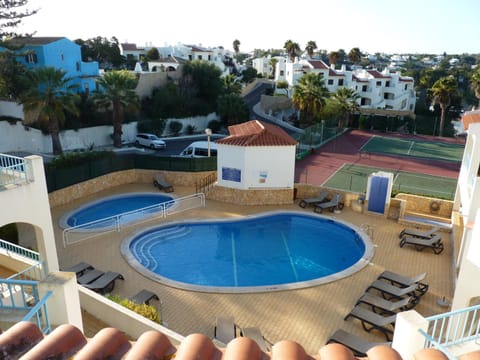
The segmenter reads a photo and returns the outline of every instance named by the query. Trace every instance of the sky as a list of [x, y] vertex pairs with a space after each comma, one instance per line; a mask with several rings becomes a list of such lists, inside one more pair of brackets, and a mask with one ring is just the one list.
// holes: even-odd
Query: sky
[[192, 0], [175, 1], [155, 0], [84, 0], [80, 1], [64, 0], [28, 0], [27, 9], [39, 9], [37, 14], [23, 19], [22, 26], [14, 30], [18, 32], [36, 32], [35, 36], [63, 36], [73, 40], [80, 38], [85, 40], [99, 36], [109, 39], [116, 37], [120, 43], [136, 43], [138, 47], [184, 44], [208, 47], [222, 46], [227, 49], [233, 49], [233, 41], [239, 39], [241, 52], [247, 52], [256, 49], [282, 49], [287, 40], [296, 41], [303, 50], [308, 41], [315, 41], [318, 48], [328, 52], [343, 49], [348, 53], [354, 46], [366, 53], [459, 54], [480, 54], [479, 0], [305, 0], [301, 1], [271, 0], [258, 1]]

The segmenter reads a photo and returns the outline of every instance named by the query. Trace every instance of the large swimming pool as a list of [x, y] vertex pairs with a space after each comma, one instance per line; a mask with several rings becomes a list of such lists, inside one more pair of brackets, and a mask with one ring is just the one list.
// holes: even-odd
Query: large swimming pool
[[349, 275], [364, 267], [373, 255], [373, 246], [368, 236], [362, 231], [349, 223], [315, 214], [311, 215], [299, 212], [274, 212], [238, 219], [177, 222], [144, 230], [122, 242], [122, 254], [136, 270], [150, 278], [171, 286], [192, 290], [211, 292], [257, 292], [308, 287], [332, 281]]
[[[80, 207], [64, 215], [60, 220], [60, 224], [63, 228], [79, 226], [88, 224], [88, 229], [102, 228], [107, 227], [113, 217], [121, 216], [123, 222], [127, 222], [135, 220], [143, 216], [147, 216], [162, 210], [162, 204], [172, 201], [173, 197], [164, 194], [150, 193], [140, 193], [137, 192], [103, 198]], [[143, 208], [145, 211], [138, 211]]]

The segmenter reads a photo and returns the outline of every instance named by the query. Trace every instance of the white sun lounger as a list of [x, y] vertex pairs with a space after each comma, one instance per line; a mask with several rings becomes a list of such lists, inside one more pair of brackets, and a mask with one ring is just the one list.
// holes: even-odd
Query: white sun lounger
[[416, 229], [410, 229], [406, 228], [402, 230], [399, 234], [399, 238], [403, 238], [404, 236], [405, 235], [415, 237], [428, 239], [432, 237], [436, 232], [440, 231], [440, 227], [437, 226], [425, 231], [423, 231]]

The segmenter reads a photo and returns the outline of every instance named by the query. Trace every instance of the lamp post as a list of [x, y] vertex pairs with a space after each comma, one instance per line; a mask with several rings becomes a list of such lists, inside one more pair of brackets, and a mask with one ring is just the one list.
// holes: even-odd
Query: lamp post
[[212, 132], [213, 131], [209, 128], [207, 128], [205, 129], [205, 133], [207, 136], [208, 152], [208, 157], [212, 156], [211, 155], [210, 140], [210, 139]]

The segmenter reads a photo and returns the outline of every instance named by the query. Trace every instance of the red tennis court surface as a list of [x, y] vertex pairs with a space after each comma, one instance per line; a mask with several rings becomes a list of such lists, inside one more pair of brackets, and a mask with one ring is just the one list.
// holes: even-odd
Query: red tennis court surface
[[306, 183], [314, 185], [321, 185], [342, 166], [347, 163], [409, 172], [454, 178], [458, 178], [461, 163], [426, 159], [420, 159], [409, 157], [398, 157], [389, 155], [373, 154], [366, 154], [360, 155], [359, 149], [373, 136], [378, 135], [385, 137], [407, 138], [414, 140], [435, 141], [464, 144], [466, 140], [462, 139], [442, 138], [440, 141], [438, 137], [426, 136], [418, 136], [399, 134], [392, 134], [378, 133], [356, 130], [352, 130], [331, 141], [303, 159], [296, 162], [295, 171], [295, 183]]

